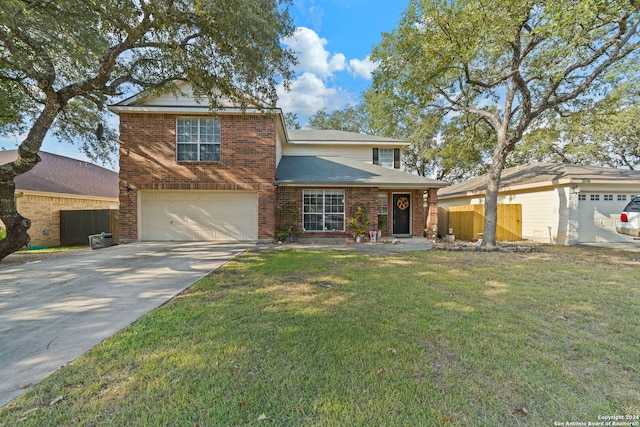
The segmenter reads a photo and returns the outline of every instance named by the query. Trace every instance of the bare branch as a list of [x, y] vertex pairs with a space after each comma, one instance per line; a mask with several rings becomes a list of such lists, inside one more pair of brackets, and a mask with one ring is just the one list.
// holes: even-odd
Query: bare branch
[[[619, 25], [619, 31], [603, 44], [599, 49], [595, 50], [593, 55], [566, 68], [561, 77], [554, 82], [544, 96], [542, 101], [533, 112], [533, 117], [537, 116], [547, 109], [574, 99], [582, 93], [601, 75], [613, 64], [627, 56], [634, 51], [640, 46], [640, 42], [630, 43], [631, 39], [637, 34], [638, 28], [637, 20], [631, 27], [631, 31], [624, 33], [620, 32], [624, 29], [627, 30], [626, 25]], [[589, 67], [605, 56], [608, 57], [588, 74], [584, 78], [583, 82], [569, 93], [559, 96], [557, 91], [561, 84], [569, 78], [571, 74], [580, 69], [584, 69]], [[615, 47], [612, 52], [608, 52], [613, 45]]]
[[484, 82], [476, 80], [471, 78], [470, 71], [467, 64], [465, 62], [464, 67], [465, 80], [468, 84], [478, 86], [487, 89], [495, 88], [503, 83], [513, 77], [515, 70], [512, 70], [508, 73], [492, 81], [488, 82]]
[[455, 99], [448, 95], [445, 91], [440, 88], [437, 88], [437, 92], [451, 105], [449, 107], [438, 104], [429, 104], [430, 106], [435, 107], [443, 111], [455, 111], [459, 112], [462, 111], [478, 115], [487, 118], [491, 122], [493, 127], [497, 129], [500, 125], [500, 118], [498, 114], [486, 110], [470, 107], [460, 103], [457, 99]]

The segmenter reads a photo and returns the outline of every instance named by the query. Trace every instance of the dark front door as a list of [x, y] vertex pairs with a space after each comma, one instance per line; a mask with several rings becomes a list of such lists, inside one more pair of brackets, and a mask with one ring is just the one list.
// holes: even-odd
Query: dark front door
[[401, 235], [410, 236], [410, 228], [411, 208], [410, 204], [411, 199], [410, 194], [393, 194], [393, 234], [403, 236]]

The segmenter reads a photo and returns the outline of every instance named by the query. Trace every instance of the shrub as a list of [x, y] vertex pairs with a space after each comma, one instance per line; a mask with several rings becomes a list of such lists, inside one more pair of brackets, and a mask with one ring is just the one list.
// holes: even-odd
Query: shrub
[[361, 204], [355, 204], [351, 209], [351, 214], [347, 221], [347, 229], [352, 233], [353, 237], [364, 236], [368, 236], [370, 228], [370, 221], [367, 214], [367, 208]]
[[280, 241], [292, 240], [297, 234], [299, 226], [300, 210], [300, 201], [296, 201], [294, 202], [288, 202], [277, 208], [278, 220], [278, 224], [275, 230]]

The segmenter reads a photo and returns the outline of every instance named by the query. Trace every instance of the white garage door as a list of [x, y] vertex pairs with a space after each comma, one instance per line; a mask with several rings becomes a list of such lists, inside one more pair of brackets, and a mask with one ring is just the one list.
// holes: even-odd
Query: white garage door
[[177, 191], [141, 191], [140, 196], [140, 231], [141, 239], [147, 241], [253, 241], [258, 239], [258, 211], [257, 194], [249, 192]]
[[618, 201], [618, 196], [616, 193], [612, 194], [602, 193], [585, 193], [586, 200], [579, 200], [578, 216], [578, 241], [586, 243], [589, 242], [607, 242], [628, 241], [627, 237], [617, 234], [615, 230], [615, 226], [622, 210], [629, 201]]

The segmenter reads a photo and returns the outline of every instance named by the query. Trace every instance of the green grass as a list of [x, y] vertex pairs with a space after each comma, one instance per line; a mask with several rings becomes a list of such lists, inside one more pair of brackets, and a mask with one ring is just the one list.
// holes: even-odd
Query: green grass
[[363, 254], [341, 251], [256, 251], [245, 254], [56, 373], [0, 411], [0, 425], [317, 426], [546, 426], [569, 421], [596, 422], [598, 415], [640, 415], [640, 340], [640, 285], [637, 279], [639, 255], [588, 248], [546, 248], [544, 253], [522, 254], [438, 252], [403, 252], [393, 255]]

